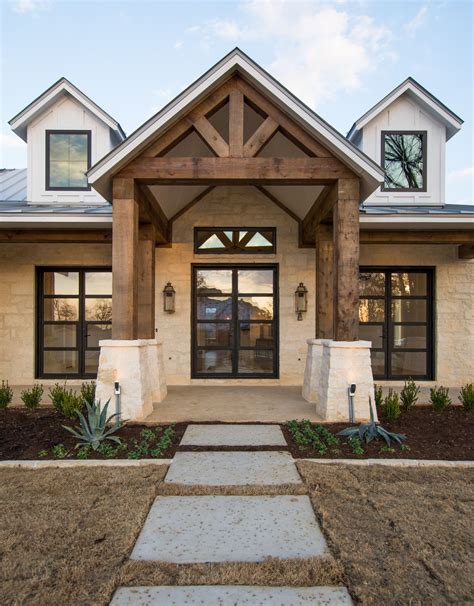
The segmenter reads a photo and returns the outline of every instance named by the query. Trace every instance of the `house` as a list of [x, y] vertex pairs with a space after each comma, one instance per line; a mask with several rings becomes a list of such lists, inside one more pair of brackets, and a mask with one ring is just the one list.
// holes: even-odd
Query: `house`
[[98, 393], [103, 400], [112, 396], [116, 381], [121, 384], [124, 413], [128, 418], [143, 419], [166, 394], [167, 385], [301, 385], [303, 395], [325, 419], [347, 419], [347, 388], [354, 383], [356, 418], [366, 418], [374, 381], [393, 386], [410, 376], [430, 386], [436, 382], [455, 387], [474, 378], [474, 207], [445, 204], [445, 144], [462, 127], [462, 120], [410, 77], [355, 122], [346, 138], [301, 102], [239, 49], [235, 49], [127, 138], [117, 121], [63, 77], [9, 121], [12, 130], [28, 144], [28, 170], [5, 170], [0, 173], [0, 311], [1, 333], [0, 376], [19, 386], [40, 378], [43, 383], [98, 377]]

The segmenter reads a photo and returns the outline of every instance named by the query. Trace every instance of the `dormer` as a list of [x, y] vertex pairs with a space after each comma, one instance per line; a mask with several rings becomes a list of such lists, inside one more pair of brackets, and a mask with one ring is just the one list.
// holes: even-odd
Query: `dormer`
[[412, 78], [408, 78], [354, 123], [348, 134], [348, 139], [383, 168], [385, 173], [385, 183], [366, 199], [365, 205], [385, 205], [432, 206], [443, 205], [445, 201], [445, 146], [447, 141], [460, 130], [463, 121]]
[[88, 205], [93, 206], [107, 203], [107, 201], [89, 186], [85, 173], [95, 163], [102, 158], [124, 139], [125, 135], [119, 123], [65, 78], [61, 78], [8, 122], [13, 131], [27, 143], [27, 196], [28, 204]]

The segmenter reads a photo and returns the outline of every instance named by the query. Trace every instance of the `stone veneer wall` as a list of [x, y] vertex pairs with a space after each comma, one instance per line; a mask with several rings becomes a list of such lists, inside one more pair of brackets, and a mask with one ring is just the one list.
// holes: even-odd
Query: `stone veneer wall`
[[[307, 338], [314, 337], [315, 329], [315, 251], [310, 248], [298, 248], [298, 223], [253, 187], [218, 187], [176, 221], [173, 226], [173, 243], [171, 248], [158, 248], [156, 259], [157, 285], [157, 314], [158, 340], [163, 342], [165, 366], [168, 384], [190, 384], [191, 356], [191, 263], [274, 263], [279, 265], [280, 299], [280, 380], [262, 379], [226, 380], [225, 383], [264, 384], [302, 384], [306, 358]], [[243, 227], [277, 227], [277, 254], [254, 255], [194, 255], [193, 230], [194, 226]], [[308, 289], [308, 311], [301, 322], [297, 320], [294, 310], [294, 292], [299, 283], [303, 281]], [[163, 312], [162, 290], [167, 281], [171, 281], [176, 290], [176, 312], [170, 315]], [[192, 384], [224, 384], [222, 379], [194, 379]]]
[[[33, 383], [35, 368], [36, 297], [36, 285], [35, 266], [70, 265], [85, 266], [89, 265], [111, 266], [111, 246], [107, 244], [0, 244], [0, 379], [6, 379], [13, 385], [27, 385]], [[56, 381], [41, 379], [42, 384], [50, 384]], [[74, 385], [74, 380], [68, 382]]]

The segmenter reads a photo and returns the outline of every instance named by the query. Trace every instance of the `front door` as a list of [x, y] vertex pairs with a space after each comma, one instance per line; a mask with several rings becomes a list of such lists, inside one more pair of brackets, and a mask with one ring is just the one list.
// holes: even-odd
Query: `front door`
[[274, 265], [235, 265], [193, 265], [192, 314], [192, 378], [278, 378], [278, 268]]

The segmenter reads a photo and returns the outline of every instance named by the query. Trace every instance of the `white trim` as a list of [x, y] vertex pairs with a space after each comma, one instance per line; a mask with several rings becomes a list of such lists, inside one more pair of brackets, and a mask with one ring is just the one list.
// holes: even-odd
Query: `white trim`
[[109, 227], [112, 223], [112, 216], [93, 216], [89, 217], [81, 215], [74, 215], [62, 216], [47, 214], [39, 216], [33, 215], [13, 215], [9, 216], [5, 214], [0, 214], [0, 224], [4, 227], [33, 227], [37, 226], [43, 228], [51, 225], [55, 227], [64, 226], [79, 228], [84, 227], [90, 227], [99, 229], [101, 227]]
[[466, 227], [474, 229], [474, 215], [454, 216], [428, 216], [410, 215], [378, 215], [368, 216], [360, 215], [360, 224], [384, 223], [391, 224], [395, 223], [406, 224], [410, 224], [410, 226], [414, 226], [417, 224], [427, 224], [439, 226], [448, 225], [461, 225], [466, 228]]

